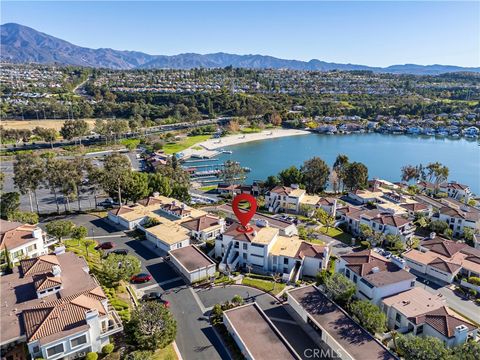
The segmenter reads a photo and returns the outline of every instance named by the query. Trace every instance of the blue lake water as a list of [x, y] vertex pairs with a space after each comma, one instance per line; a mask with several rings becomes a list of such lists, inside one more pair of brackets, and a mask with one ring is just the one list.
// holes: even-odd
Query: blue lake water
[[400, 180], [402, 166], [410, 164], [414, 165], [438, 161], [449, 167], [450, 171], [449, 179], [469, 185], [474, 193], [480, 194], [480, 149], [479, 142], [462, 139], [456, 139], [425, 137], [417, 137], [402, 135], [386, 135], [373, 133], [367, 134], [333, 135], [310, 134], [258, 141], [232, 146], [225, 149], [232, 150], [233, 154], [222, 154], [219, 158], [222, 162], [228, 159], [239, 161], [241, 165], [253, 169], [248, 175], [246, 183], [257, 179], [261, 180], [265, 179], [270, 175], [275, 175], [281, 170], [292, 165], [299, 166], [306, 160], [314, 156], [318, 156], [324, 160], [331, 166], [338, 154], [346, 154], [353, 161], [363, 162], [369, 168], [369, 178], [377, 177], [392, 181]]

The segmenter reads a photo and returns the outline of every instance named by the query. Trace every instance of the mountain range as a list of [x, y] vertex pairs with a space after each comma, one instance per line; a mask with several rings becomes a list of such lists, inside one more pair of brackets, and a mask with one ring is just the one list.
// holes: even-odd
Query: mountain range
[[434, 75], [451, 72], [475, 72], [480, 73], [480, 68], [470, 68], [447, 65], [417, 65], [413, 64], [395, 65], [383, 68], [352, 64], [341, 64], [321, 61], [314, 59], [309, 61], [289, 60], [263, 55], [240, 55], [224, 53], [201, 54], [193, 53], [187, 53], [170, 56], [162, 55], [152, 55], [135, 51], [124, 51], [105, 48], [93, 49], [78, 46], [23, 25], [12, 23], [0, 25], [1, 38], [0, 43], [0, 60], [4, 62], [74, 65], [99, 68], [122, 69], [160, 69], [219, 68], [229, 66], [241, 68], [262, 69], [268, 68], [279, 69], [306, 70], [324, 71], [337, 70], [349, 71], [354, 70], [365, 70], [380, 73], [410, 74], [423, 75]]

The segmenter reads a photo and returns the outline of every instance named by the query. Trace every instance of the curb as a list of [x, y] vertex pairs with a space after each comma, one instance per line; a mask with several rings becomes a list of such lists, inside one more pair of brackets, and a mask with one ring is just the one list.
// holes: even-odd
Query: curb
[[177, 356], [178, 360], [183, 360], [182, 356], [179, 350], [175, 340], [174, 340], [172, 344], [174, 350]]

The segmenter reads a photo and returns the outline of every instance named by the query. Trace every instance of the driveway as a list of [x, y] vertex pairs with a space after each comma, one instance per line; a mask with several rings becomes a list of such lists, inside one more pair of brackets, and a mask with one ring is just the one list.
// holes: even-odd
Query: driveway
[[451, 285], [442, 286], [424, 277], [413, 271], [410, 271], [417, 276], [416, 282], [416, 286], [421, 287], [433, 294], [440, 294], [444, 296], [449, 307], [455, 310], [478, 323], [480, 323], [480, 307], [473, 302], [469, 300], [464, 299], [455, 294], [449, 287]]

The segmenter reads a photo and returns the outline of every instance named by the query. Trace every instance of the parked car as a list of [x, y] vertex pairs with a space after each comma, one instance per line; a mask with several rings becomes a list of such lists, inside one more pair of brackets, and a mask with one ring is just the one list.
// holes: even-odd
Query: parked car
[[112, 208], [119, 205], [119, 203], [109, 198], [110, 199], [107, 199], [98, 203], [97, 202], [97, 206], [107, 208]]
[[143, 295], [142, 300], [145, 301], [157, 301], [164, 305], [164, 307], [168, 308], [170, 305], [169, 301], [163, 299], [162, 296], [163, 294], [159, 292], [150, 292], [152, 293], [147, 293]]
[[111, 251], [110, 250], [109, 254], [124, 255], [128, 255], [129, 251], [128, 249], [116, 249]]
[[151, 274], [141, 273], [133, 276], [132, 275], [131, 282], [136, 283], [145, 283], [151, 280], [152, 278]]
[[96, 250], [106, 250], [114, 248], [114, 243], [110, 242], [103, 242], [95, 247]]

